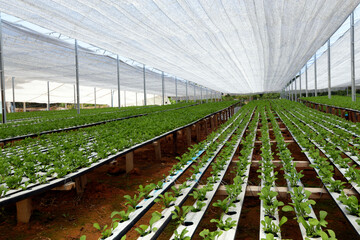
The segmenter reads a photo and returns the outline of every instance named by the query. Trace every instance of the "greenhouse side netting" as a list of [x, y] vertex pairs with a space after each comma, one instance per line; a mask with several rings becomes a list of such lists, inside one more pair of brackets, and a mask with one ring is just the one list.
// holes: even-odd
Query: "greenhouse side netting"
[[[334, 89], [344, 87], [349, 87], [351, 84], [351, 69], [350, 28], [350, 23], [348, 19], [343, 25], [346, 30], [334, 43], [330, 38], [330, 67], [331, 87]], [[318, 54], [316, 62], [316, 67], [317, 89], [320, 90], [328, 88], [328, 55], [329, 53], [327, 41], [324, 46], [325, 50], [321, 54]], [[356, 73], [360, 73], [360, 45], [358, 44], [360, 41], [360, 16], [355, 16], [354, 35], [355, 74], [355, 82], [358, 87], [360, 84], [360, 76]], [[309, 62], [307, 70], [308, 90], [315, 90], [315, 70], [314, 57], [312, 57]], [[305, 93], [306, 74], [305, 67], [301, 71], [301, 84], [302, 92]], [[296, 81], [297, 89], [300, 89], [300, 82]], [[360, 12], [360, 8], [358, 6], [356, 13]]]
[[[32, 102], [47, 103], [48, 99], [47, 92], [47, 81], [50, 81], [50, 103], [66, 102], [67, 103], [74, 103], [75, 65], [75, 59], [74, 44], [62, 40], [52, 36], [42, 34], [18, 24], [3, 21], [4, 55], [6, 83], [6, 91], [7, 101], [12, 101], [12, 81], [14, 77], [15, 101], [20, 102]], [[117, 57], [101, 54], [79, 46], [78, 51], [79, 67], [80, 103], [95, 103], [95, 95], [97, 104], [106, 104], [110, 106], [117, 106]], [[121, 96], [121, 106], [144, 105], [144, 94], [143, 67], [128, 64], [120, 61], [119, 67]], [[158, 70], [145, 68], [146, 97], [150, 104], [162, 104], [162, 72]], [[164, 95], [172, 97], [186, 97], [186, 81], [164, 74]], [[188, 88], [189, 99], [200, 98], [200, 87], [196, 86], [196, 95], [193, 94], [193, 84], [189, 83]]]

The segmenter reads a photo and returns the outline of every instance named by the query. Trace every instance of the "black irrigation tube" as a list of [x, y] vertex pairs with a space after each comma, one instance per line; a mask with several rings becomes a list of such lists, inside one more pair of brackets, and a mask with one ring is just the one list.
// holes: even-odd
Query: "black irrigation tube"
[[238, 102], [234, 104], [220, 110], [207, 115], [201, 118], [186, 125], [177, 128], [162, 134], [158, 136], [143, 142], [135, 145], [129, 148], [119, 152], [117, 154], [111, 155], [104, 159], [90, 165], [90, 167], [82, 168], [75, 172], [68, 174], [62, 178], [52, 180], [46, 183], [33, 186], [27, 189], [8, 195], [6, 195], [0, 198], [0, 206], [8, 204], [17, 202], [30, 197], [44, 192], [65, 184], [73, 181], [73, 179], [81, 176], [97, 168], [114, 160], [119, 157], [144, 146], [160, 139], [168, 135], [188, 127], [216, 114], [232, 107], [239, 103]]
[[190, 107], [198, 105], [199, 104], [192, 104], [192, 105], [171, 109], [161, 110], [163, 111], [157, 111], [149, 113], [135, 115], [124, 117], [107, 120], [102, 121], [93, 123], [76, 126], [69, 127], [60, 129], [45, 131], [38, 133], [29, 134], [25, 135], [8, 138], [2, 139], [0, 139], [0, 143], [3, 143], [4, 145], [9, 142], [20, 140], [27, 138], [32, 138], [37, 137], [43, 135], [62, 132], [65, 131], [77, 130], [83, 128], [91, 127], [111, 122], [124, 120], [134, 118], [145, 116], [151, 114], [165, 112]]

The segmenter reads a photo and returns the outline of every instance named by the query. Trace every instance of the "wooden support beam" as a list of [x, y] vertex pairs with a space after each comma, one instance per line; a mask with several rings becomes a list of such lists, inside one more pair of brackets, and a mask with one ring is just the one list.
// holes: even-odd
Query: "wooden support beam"
[[208, 136], [208, 119], [204, 119], [205, 131], [205, 135]]
[[177, 131], [173, 133], [173, 154], [175, 154], [176, 156], [177, 152]]
[[[326, 189], [324, 188], [305, 187], [304, 189], [310, 191], [311, 193], [310, 197], [308, 198], [314, 199], [318, 199], [322, 198], [325, 199], [329, 199], [331, 198]], [[251, 196], [258, 197], [258, 193], [262, 192], [261, 191], [261, 187], [259, 186], [253, 186], [251, 185], [246, 187], [246, 196]], [[279, 198], [286, 197], [285, 195], [288, 194], [288, 188], [286, 187], [275, 187], [275, 192], [276, 190], [279, 194]], [[216, 194], [216, 195], [220, 195], [225, 196], [227, 195], [225, 186], [224, 185], [220, 186]], [[345, 193], [349, 195], [356, 195], [355, 191], [354, 191], [350, 189], [344, 189]], [[202, 186], [203, 185], [199, 186], [201, 188]]]
[[200, 123], [196, 123], [195, 126], [196, 137], [196, 141], [199, 142], [201, 141], [200, 128]]
[[[308, 161], [294, 161], [292, 162], [296, 164], [296, 168], [308, 168], [310, 164]], [[280, 167], [282, 166], [282, 162], [279, 160], [273, 160], [272, 162], [276, 167]], [[260, 166], [260, 161], [256, 160], [254, 160], [251, 162], [251, 166], [254, 167]], [[238, 160], [234, 161], [232, 162], [238, 162], [236, 161]]]
[[17, 216], [17, 222], [20, 223], [29, 223], [32, 212], [32, 202], [31, 198], [27, 198], [18, 202], [16, 202]]
[[[285, 143], [292, 143], [296, 141], [293, 140], [284, 140]], [[274, 140], [270, 140], [270, 143], [275, 143], [278, 141]], [[261, 141], [255, 141], [256, 144], [260, 144], [263, 142]]]
[[129, 173], [132, 169], [133, 171], [134, 165], [134, 152], [132, 151], [126, 154], [126, 173]]
[[210, 119], [211, 130], [214, 130], [215, 126], [214, 121], [214, 116], [211, 116]]
[[75, 182], [69, 182], [61, 186], [57, 187], [56, 187], [50, 190], [63, 191], [68, 191], [74, 189], [76, 186]]
[[84, 191], [85, 187], [87, 183], [87, 179], [86, 175], [82, 175], [82, 176], [75, 178], [75, 184], [76, 190], [78, 194], [82, 194]]
[[185, 130], [186, 134], [185, 133], [186, 139], [186, 146], [189, 147], [191, 146], [191, 127], [187, 127]]
[[155, 141], [153, 142], [155, 157], [155, 161], [157, 162], [161, 162], [161, 146], [159, 141]]

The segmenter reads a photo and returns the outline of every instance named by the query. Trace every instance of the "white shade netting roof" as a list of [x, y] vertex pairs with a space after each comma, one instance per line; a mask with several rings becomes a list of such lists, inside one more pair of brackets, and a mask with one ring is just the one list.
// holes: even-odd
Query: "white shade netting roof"
[[[73, 102], [74, 97], [75, 71], [75, 45], [52, 36], [41, 34], [23, 26], [3, 21], [3, 52], [6, 81], [6, 91], [7, 101], [12, 100], [11, 77], [15, 77], [16, 101], [25, 102], [47, 102], [47, 81], [51, 82], [50, 87], [51, 96], [49, 102]], [[78, 47], [80, 94], [80, 103], [91, 103], [95, 101], [94, 86], [97, 90], [97, 103], [111, 105], [111, 90], [115, 90], [114, 106], [117, 106], [117, 61], [114, 57], [103, 55], [82, 47]], [[136, 94], [139, 104], [143, 102], [144, 96], [143, 91], [144, 87], [143, 68], [129, 65], [119, 60], [120, 84], [122, 104], [136, 104]], [[162, 79], [161, 72], [145, 69], [145, 79], [147, 98], [154, 99], [154, 95], [158, 96], [162, 95]], [[186, 96], [186, 81], [177, 78], [177, 88], [175, 82], [175, 78], [164, 74], [164, 90], [165, 96]], [[194, 98], [194, 94], [190, 91], [191, 83], [189, 83], [188, 92], [190, 99]], [[196, 97], [200, 99], [200, 90], [198, 86]], [[162, 103], [160, 99], [156, 104]], [[125, 92], [127, 92], [125, 101]]]
[[138, 1], [124, 0], [118, 1], [106, 0], [102, 1], [90, 0], [85, 1], [47, 0], [0, 0], [0, 11], [20, 18], [46, 28], [135, 60], [180, 77], [218, 91], [234, 93], [248, 93], [280, 90], [296, 73], [314, 53], [335, 31], [358, 4], [360, 0], [345, 1], [339, 0], [296, 1], [283, 0], [263, 1], [258, 0], [248, 1], [231, 0], [227, 1], [216, 0], [212, 1], [200, 0], [193, 1], [177, 0], [150, 0]]

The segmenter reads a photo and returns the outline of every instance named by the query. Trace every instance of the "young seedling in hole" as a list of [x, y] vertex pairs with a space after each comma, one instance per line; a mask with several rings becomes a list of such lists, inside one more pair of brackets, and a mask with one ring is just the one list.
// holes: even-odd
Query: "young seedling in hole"
[[93, 226], [95, 228], [101, 232], [101, 236], [102, 238], [106, 238], [110, 237], [111, 234], [113, 229], [117, 227], [118, 226], [118, 222], [113, 222], [111, 227], [110, 225], [110, 228], [108, 228], [108, 225], [105, 225], [102, 229], [98, 223], [94, 223]]
[[290, 186], [293, 187], [299, 186], [298, 185], [298, 183], [300, 179], [305, 175], [302, 174], [302, 170], [299, 172], [297, 172], [296, 167], [295, 169], [296, 165], [294, 162], [294, 167], [289, 171], [286, 172], [288, 173], [284, 175], [285, 179], [286, 179], [290, 182]]
[[212, 190], [213, 189], [211, 185], [205, 185], [203, 188], [199, 189], [194, 189], [193, 193], [190, 194], [190, 196], [191, 196], [196, 200], [204, 201], [206, 197], [206, 194], [207, 192]]
[[161, 202], [165, 205], [161, 208], [164, 209], [170, 207], [171, 203], [172, 202], [176, 200], [177, 199], [173, 196], [171, 195], [174, 193], [170, 192], [166, 192], [164, 195], [160, 194], [157, 199], [154, 200], [156, 203]]
[[315, 219], [311, 218], [307, 221], [302, 217], [300, 217], [298, 218], [298, 222], [301, 223], [306, 230], [306, 233], [307, 237], [320, 237], [321, 231], [322, 233], [321, 227], [326, 227], [327, 225], [327, 221], [325, 221], [325, 217], [327, 216], [327, 212], [323, 211], [320, 211], [320, 220]]
[[266, 186], [261, 189], [261, 193], [258, 193], [260, 200], [263, 200], [264, 204], [267, 205], [272, 205], [273, 201], [275, 200], [277, 195], [278, 195], [278, 192], [272, 191], [270, 186]]
[[138, 192], [139, 190], [140, 194], [142, 194], [144, 198], [146, 198], [150, 195], [148, 194], [157, 186], [153, 183], [152, 183], [150, 184], [149, 184], [144, 187], [141, 185], [139, 185]]
[[269, 233], [267, 235], [266, 233], [266, 238], [261, 238], [261, 240], [275, 240], [275, 238], [273, 234]]
[[230, 207], [235, 207], [235, 203], [234, 205], [233, 200], [228, 197], [223, 200], [217, 200], [217, 202], [213, 203], [214, 208], [215, 207], [219, 207], [223, 212], [227, 213]]
[[342, 191], [340, 196], [339, 196], [337, 200], [341, 201], [345, 206], [346, 204], [346, 209], [348, 210], [351, 215], [360, 216], [360, 208], [357, 197], [356, 196], [352, 196], [348, 197], [345, 195], [344, 191]]
[[140, 225], [139, 228], [136, 228], [135, 231], [137, 231], [142, 237], [145, 236], [153, 231], [156, 231], [157, 229], [158, 228], [153, 228], [153, 224], [161, 219], [162, 215], [158, 212], [156, 211], [152, 213], [152, 217], [149, 222], [149, 226], [147, 225]]
[[291, 206], [287, 205], [282, 208], [282, 211], [286, 212], [291, 211], [296, 211], [296, 213], [300, 218], [300, 216], [306, 219], [308, 218], [308, 216], [311, 212], [311, 205], [315, 205], [317, 203], [313, 200], [308, 199], [311, 194], [311, 192], [307, 190], [304, 190], [303, 187], [294, 187], [292, 192], [290, 192], [292, 196], [292, 199], [293, 203], [288, 203], [293, 206]]
[[330, 180], [330, 191], [339, 193], [345, 188], [344, 184], [345, 186], [345, 182], [343, 182], [340, 180]]
[[196, 205], [194, 208], [192, 205], [191, 211], [193, 212], [197, 212], [201, 211], [201, 210], [206, 204], [205, 202], [198, 200], [197, 202], [196, 200]]
[[179, 197], [181, 193], [182, 190], [188, 187], [187, 183], [185, 181], [184, 183], [178, 186], [178, 189], [176, 186], [172, 186], [171, 189], [173, 190], [174, 194], [175, 197]]
[[205, 230], [201, 231], [199, 235], [205, 240], [214, 240], [218, 237], [224, 232], [220, 231], [217, 231], [211, 232], [207, 229], [203, 229]]
[[183, 229], [181, 233], [178, 233], [177, 230], [175, 230], [174, 235], [175, 235], [173, 240], [190, 240], [191, 238], [187, 236], [185, 236], [188, 231], [185, 229]]
[[211, 219], [210, 222], [215, 223], [216, 223], [216, 226], [220, 229], [224, 231], [227, 231], [236, 226], [236, 222], [234, 219], [233, 221], [231, 217], [228, 217], [224, 222], [223, 220], [223, 216], [221, 216], [220, 219]]
[[267, 216], [265, 216], [264, 220], [261, 221], [261, 223], [263, 226], [263, 231], [266, 233], [270, 233], [274, 235], [275, 236], [280, 236], [278, 235], [280, 232], [280, 228], [287, 220], [287, 219], [284, 215], [279, 222], [279, 223], [278, 227], [271, 218]]
[[215, 183], [220, 179], [217, 175], [213, 175], [213, 176], [207, 178], [208, 182], [213, 184], [214, 183]]
[[142, 197], [143, 197], [144, 193], [140, 193], [137, 197], [136, 193], [133, 197], [134, 198], [130, 197], [132, 196], [126, 195], [124, 197], [127, 201], [126, 200], [125, 205], [129, 205], [133, 207], [134, 208], [135, 208]]
[[186, 215], [192, 208], [192, 206], [183, 206], [180, 208], [179, 206], [175, 206], [175, 211], [172, 211], [172, 219], [175, 220], [176, 220], [177, 224], [184, 224], [185, 219]]
[[[131, 206], [130, 205], [125, 213], [124, 209], [123, 211], [113, 211], [111, 214], [111, 218], [113, 218], [113, 221], [127, 221], [129, 218], [130, 213], [134, 212], [136, 210]], [[114, 216], [115, 216], [118, 215], [122, 218], [114, 218]]]

